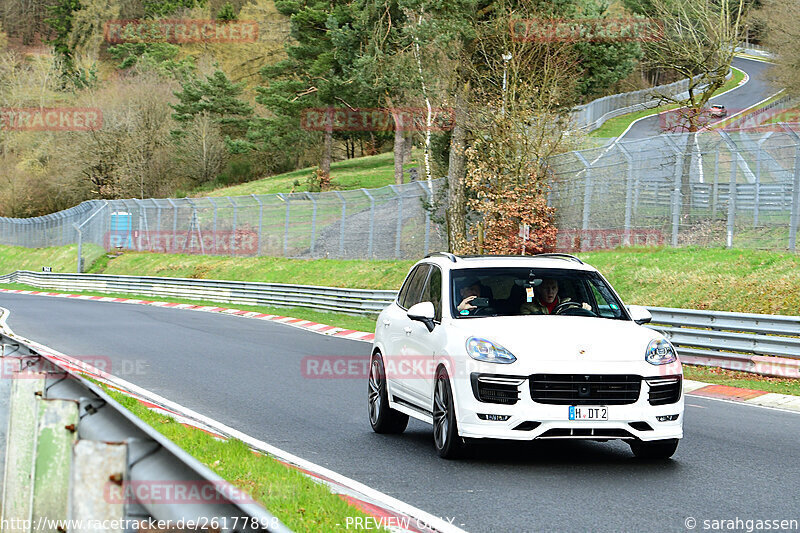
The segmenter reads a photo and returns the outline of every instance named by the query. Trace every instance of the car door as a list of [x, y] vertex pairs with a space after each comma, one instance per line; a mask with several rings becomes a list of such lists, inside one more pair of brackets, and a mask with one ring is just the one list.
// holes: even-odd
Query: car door
[[394, 395], [399, 395], [408, 400], [414, 398], [411, 374], [407, 369], [413, 357], [409, 352], [410, 347], [408, 341], [415, 324], [423, 325], [409, 319], [406, 312], [410, 307], [419, 302], [430, 270], [430, 264], [419, 264], [409, 275], [398, 298], [397, 305], [390, 306], [389, 310], [383, 318], [383, 325], [387, 333], [386, 338], [384, 359], [389, 387]]
[[445, 335], [444, 330], [441, 326], [442, 314], [442, 272], [437, 265], [432, 265], [421, 294], [420, 301], [428, 301], [433, 304], [435, 312], [433, 331], [429, 331], [423, 323], [416, 321], [411, 321], [411, 331], [406, 338], [406, 342], [410, 356], [413, 362], [413, 378], [409, 382], [410, 391], [414, 397], [427, 410], [431, 410], [433, 394], [433, 385], [435, 377], [435, 357], [437, 353], [441, 355], [445, 342]]

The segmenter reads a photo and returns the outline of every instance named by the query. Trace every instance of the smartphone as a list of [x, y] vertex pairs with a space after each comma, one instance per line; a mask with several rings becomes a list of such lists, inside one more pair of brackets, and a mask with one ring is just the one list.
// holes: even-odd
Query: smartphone
[[488, 307], [489, 305], [489, 299], [487, 298], [477, 297], [472, 300], [469, 303], [474, 306], [479, 308], [484, 307]]

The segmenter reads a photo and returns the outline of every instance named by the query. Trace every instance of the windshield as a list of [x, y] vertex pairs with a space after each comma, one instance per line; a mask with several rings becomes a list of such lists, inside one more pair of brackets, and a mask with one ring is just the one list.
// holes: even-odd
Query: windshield
[[629, 320], [622, 304], [602, 277], [595, 272], [560, 269], [522, 268], [487, 268], [456, 270], [451, 271], [450, 283], [452, 316], [456, 318], [471, 318], [484, 316], [555, 315], [581, 316]]

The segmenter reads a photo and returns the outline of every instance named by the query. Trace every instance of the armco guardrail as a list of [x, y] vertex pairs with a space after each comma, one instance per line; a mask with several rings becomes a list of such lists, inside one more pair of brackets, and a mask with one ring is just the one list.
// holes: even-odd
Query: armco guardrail
[[94, 529], [121, 533], [129, 529], [148, 530], [148, 520], [161, 521], [170, 528], [195, 529], [186, 525], [188, 521], [219, 531], [286, 532], [291, 531], [275, 517], [179, 447], [121, 406], [96, 385], [76, 374], [67, 374], [62, 366], [19, 338], [0, 333], [3, 374], [0, 380], [0, 414], [8, 423], [7, 437], [0, 441], [6, 447], [2, 510], [4, 531], [16, 532], [43, 531], [89, 531]]
[[0, 276], [0, 282], [22, 283], [42, 288], [64, 290], [80, 290], [179, 298], [251, 305], [272, 305], [310, 308], [359, 314], [376, 314], [395, 298], [397, 292], [385, 290], [369, 290], [254, 282], [157, 277], [92, 274], [50, 273], [18, 271], [5, 276]]
[[[682, 359], [687, 363], [713, 366], [777, 376], [800, 377], [800, 317], [735, 313], [652, 307], [652, 328], [663, 332], [679, 349]], [[352, 289], [315, 286], [155, 277], [123, 276], [19, 271], [0, 277], [0, 283], [16, 282], [42, 288], [66, 291], [85, 290], [113, 293], [125, 293], [159, 297], [173, 297], [229, 303], [301, 307], [358, 314], [376, 314], [396, 298], [396, 291]]]

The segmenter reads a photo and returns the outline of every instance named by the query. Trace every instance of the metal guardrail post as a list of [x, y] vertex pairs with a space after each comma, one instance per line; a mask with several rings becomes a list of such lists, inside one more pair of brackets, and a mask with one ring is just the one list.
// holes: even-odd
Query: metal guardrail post
[[375, 202], [374, 198], [367, 189], [363, 188], [360, 190], [369, 198], [370, 202], [370, 219], [369, 226], [368, 249], [368, 259], [372, 259], [373, 253], [374, 225]]
[[344, 241], [345, 229], [346, 211], [346, 207], [347, 203], [345, 197], [338, 191], [334, 191], [339, 198], [342, 203], [341, 209], [340, 228], [339, 251], [339, 258], [344, 258]]
[[312, 203], [312, 218], [311, 231], [310, 252], [313, 258], [315, 247], [315, 240], [317, 209], [317, 204], [316, 200], [310, 192], [305, 192], [306, 195]]
[[398, 185], [389, 185], [395, 194], [398, 206], [397, 212], [398, 211], [396, 227], [395, 248], [395, 258], [398, 259], [400, 258], [401, 241], [402, 233], [402, 191], [398, 192]]
[[789, 248], [792, 252], [796, 251], [796, 242], [798, 226], [800, 223], [800, 136], [784, 123], [780, 126], [795, 140], [795, 154], [791, 211], [790, 216], [789, 241]]
[[289, 231], [290, 209], [290, 205], [289, 198], [282, 193], [278, 193], [277, 195], [280, 199], [284, 201], [286, 205], [285, 214], [284, 236], [283, 243], [283, 253], [284, 257], [288, 257], [288, 245]]
[[256, 194], [250, 194], [255, 199], [259, 206], [259, 217], [258, 228], [257, 251], [257, 256], [261, 255], [262, 230], [263, 220], [263, 204]]

